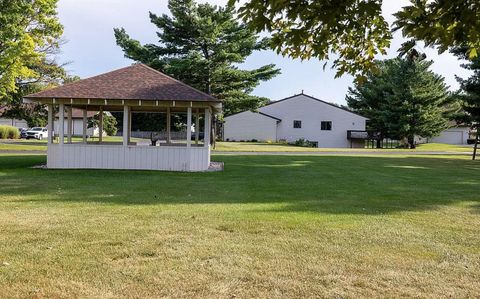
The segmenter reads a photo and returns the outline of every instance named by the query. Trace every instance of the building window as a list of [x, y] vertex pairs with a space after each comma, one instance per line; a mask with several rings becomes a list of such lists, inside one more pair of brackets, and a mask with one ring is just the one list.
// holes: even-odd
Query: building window
[[328, 131], [332, 130], [332, 121], [322, 121], [321, 124], [321, 130], [328, 130]]
[[294, 120], [293, 123], [293, 128], [301, 128], [302, 126], [302, 122], [299, 120]]

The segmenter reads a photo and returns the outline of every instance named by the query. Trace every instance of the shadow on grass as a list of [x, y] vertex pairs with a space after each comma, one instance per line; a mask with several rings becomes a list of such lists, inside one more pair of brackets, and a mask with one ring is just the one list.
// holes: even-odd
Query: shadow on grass
[[28, 168], [45, 161], [45, 156], [0, 156], [0, 203], [29, 201], [48, 202], [93, 202], [124, 205], [197, 204], [279, 204], [266, 206], [265, 211], [288, 212], [317, 212], [337, 214], [375, 214], [432, 209], [461, 202], [471, 202], [475, 213], [480, 210], [479, 175], [480, 164], [472, 161], [441, 158], [411, 157], [317, 156], [259, 156], [217, 156], [213, 159], [225, 162], [225, 172], [197, 173], [159, 172], [155, 171], [67, 170], [49, 170]]

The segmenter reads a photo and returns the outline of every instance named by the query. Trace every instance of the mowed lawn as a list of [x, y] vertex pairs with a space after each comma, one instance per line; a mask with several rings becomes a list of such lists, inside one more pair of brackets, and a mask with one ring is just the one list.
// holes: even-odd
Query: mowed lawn
[[28, 168], [45, 161], [45, 156], [3, 155], [0, 159], [0, 298], [37, 297], [68, 298], [77, 297], [128, 298], [161, 297], [213, 298], [376, 297], [477, 297], [480, 293], [480, 162], [452, 157], [364, 156], [213, 156], [213, 160], [225, 162], [225, 172], [197, 173], [178, 173], [139, 171], [51, 170]]
[[287, 144], [281, 143], [248, 142], [247, 142], [217, 142], [216, 145], [215, 151], [220, 152], [370, 152], [377, 153], [386, 152], [384, 153], [393, 152], [442, 152], [472, 153], [474, 145], [456, 145], [436, 143], [419, 144], [416, 149], [390, 148], [379, 149], [375, 148], [315, 148], [295, 146]]

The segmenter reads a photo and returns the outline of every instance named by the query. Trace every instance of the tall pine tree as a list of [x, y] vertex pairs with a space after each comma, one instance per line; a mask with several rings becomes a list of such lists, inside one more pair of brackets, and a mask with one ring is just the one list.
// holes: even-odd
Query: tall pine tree
[[447, 117], [451, 109], [450, 103], [452, 99], [449, 94], [443, 78], [429, 70], [433, 62], [427, 61], [417, 55], [410, 55], [406, 58], [397, 58], [378, 62], [379, 72], [369, 74], [364, 84], [356, 84], [354, 88], [350, 88], [346, 99], [349, 107], [370, 118], [369, 129], [380, 132], [385, 137], [400, 139], [406, 139], [410, 148], [415, 148], [415, 136], [430, 137], [437, 135], [448, 126], [449, 121]]
[[232, 7], [220, 7], [207, 4], [198, 4], [193, 0], [170, 0], [168, 6], [173, 17], [165, 15], [160, 16], [150, 13], [151, 22], [158, 27], [159, 45], [151, 44], [142, 45], [139, 41], [130, 38], [124, 29], [114, 29], [117, 43], [123, 50], [127, 58], [144, 63], [209, 94], [224, 100], [224, 113], [228, 115], [245, 110], [253, 110], [265, 104], [269, 99], [250, 95], [254, 88], [262, 81], [268, 80], [281, 73], [272, 63], [253, 70], [243, 70], [238, 67], [253, 51], [266, 49], [268, 45], [268, 39], [259, 39], [257, 35], [244, 24], [237, 21]]
[[463, 107], [466, 113], [465, 121], [471, 125], [474, 130], [476, 130], [476, 140], [472, 159], [475, 160], [479, 139], [480, 117], [480, 57], [470, 59], [468, 49], [467, 47], [460, 47], [451, 51], [460, 58], [468, 60], [468, 63], [461, 65], [466, 69], [473, 71], [473, 75], [466, 79], [464, 79], [457, 77], [457, 80], [460, 84], [460, 96], [463, 101]]

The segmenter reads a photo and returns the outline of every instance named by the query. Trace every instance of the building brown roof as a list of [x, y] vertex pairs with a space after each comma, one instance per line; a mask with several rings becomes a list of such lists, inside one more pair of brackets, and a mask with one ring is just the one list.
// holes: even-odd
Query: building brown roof
[[[72, 118], [76, 119], [80, 119], [83, 118], [83, 110], [81, 109], [76, 108], [72, 108]], [[87, 111], [87, 117], [89, 118], [94, 116], [99, 112], [97, 111]], [[67, 118], [67, 112], [65, 112], [64, 115], [65, 118]], [[57, 113], [56, 116], [57, 119], [59, 117], [59, 113]]]
[[135, 64], [130, 66], [85, 79], [77, 81], [58, 87], [25, 96], [26, 99], [50, 98], [63, 99], [61, 98], [88, 99], [137, 100], [155, 100], [178, 101], [213, 101], [218, 102], [219, 100], [188, 85], [143, 64]]

